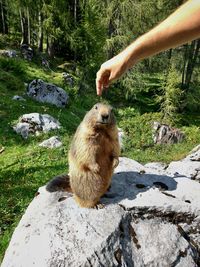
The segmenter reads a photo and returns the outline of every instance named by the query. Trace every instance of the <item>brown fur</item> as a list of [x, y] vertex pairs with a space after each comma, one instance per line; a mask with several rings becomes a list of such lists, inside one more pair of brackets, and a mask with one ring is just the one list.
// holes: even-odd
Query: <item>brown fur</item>
[[111, 107], [107, 105], [98, 103], [88, 112], [79, 126], [74, 136], [68, 156], [69, 162], [69, 169], [70, 183], [75, 201], [82, 207], [90, 208], [95, 206], [99, 202], [100, 198], [107, 190], [110, 185], [113, 172], [114, 169], [118, 163], [118, 159], [120, 151], [118, 136], [118, 130], [116, 126], [115, 119]]

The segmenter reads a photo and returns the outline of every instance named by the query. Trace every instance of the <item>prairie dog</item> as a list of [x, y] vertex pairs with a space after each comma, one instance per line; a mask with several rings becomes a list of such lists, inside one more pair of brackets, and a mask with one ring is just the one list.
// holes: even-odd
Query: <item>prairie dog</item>
[[[120, 147], [118, 137], [118, 130], [116, 124], [114, 115], [111, 106], [97, 102], [93, 107], [85, 116], [77, 129], [72, 141], [68, 155], [69, 165], [69, 174], [70, 186], [75, 200], [79, 206], [89, 208], [95, 207], [98, 204], [101, 197], [107, 190], [110, 185], [114, 169], [118, 164], [118, 159], [120, 152]], [[54, 183], [58, 188], [58, 183]], [[62, 190], [63, 188], [63, 182], [62, 184]]]

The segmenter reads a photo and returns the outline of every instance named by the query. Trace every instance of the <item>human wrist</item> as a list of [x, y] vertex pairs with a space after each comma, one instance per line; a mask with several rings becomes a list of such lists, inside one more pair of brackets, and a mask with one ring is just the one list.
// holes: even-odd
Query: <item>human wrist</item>
[[121, 56], [123, 59], [124, 65], [126, 65], [126, 70], [127, 70], [133, 67], [136, 63], [142, 59], [141, 57], [140, 50], [140, 40], [139, 42], [137, 38], [133, 43], [129, 45], [126, 49], [121, 52]]

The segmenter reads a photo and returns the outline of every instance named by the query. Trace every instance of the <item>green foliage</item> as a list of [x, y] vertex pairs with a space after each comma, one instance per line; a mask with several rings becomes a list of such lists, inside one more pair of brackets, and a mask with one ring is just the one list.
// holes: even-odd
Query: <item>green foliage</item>
[[200, 102], [199, 104], [200, 100], [199, 102], [200, 96], [200, 90], [199, 81], [196, 85], [192, 84], [191, 84], [189, 92], [185, 95], [185, 100], [187, 112], [188, 110], [191, 113], [197, 113], [199, 112]]
[[162, 89], [163, 87], [164, 79], [164, 75], [161, 73], [155, 73], [149, 74], [143, 73], [139, 71], [140, 66], [138, 66], [138, 67], [128, 73], [120, 83], [120, 87], [123, 87], [123, 91], [125, 92], [125, 99], [130, 102], [137, 106], [140, 110], [142, 112], [153, 111], [157, 111], [158, 109], [158, 103], [155, 99], [155, 96], [161, 94]]
[[0, 49], [5, 49], [7, 46], [9, 42], [10, 44], [10, 39], [8, 35], [4, 36], [5, 35], [0, 34]]
[[174, 160], [179, 160], [187, 155], [190, 150], [195, 146], [199, 144], [200, 140], [199, 130], [200, 130], [199, 126], [194, 125], [191, 124], [196, 124], [199, 125], [199, 120], [192, 121], [192, 117], [187, 118], [191, 123], [188, 127], [184, 126], [180, 127], [181, 131], [185, 133], [185, 137], [184, 141], [178, 144], [168, 145], [156, 145], [153, 143], [152, 132], [152, 125], [154, 121], [158, 121], [169, 124], [169, 122], [162, 118], [162, 113], [146, 113], [141, 115], [133, 108], [127, 107], [129, 108], [118, 109], [118, 119], [120, 128], [122, 128], [125, 134], [123, 155], [134, 159], [139, 162], [144, 163], [154, 161], [159, 161], [168, 163]]
[[7, 72], [10, 72], [12, 74], [22, 78], [22, 79], [24, 78], [25, 68], [23, 63], [22, 60], [18, 59], [7, 58], [1, 57], [0, 60], [0, 68]]
[[129, 108], [124, 111], [119, 111], [120, 119], [120, 127], [124, 130], [126, 135], [125, 144], [126, 150], [131, 151], [137, 149], [142, 149], [147, 147], [151, 147], [153, 145], [152, 130], [152, 126], [154, 121], [161, 121], [161, 117], [159, 113], [144, 113], [143, 115], [139, 115], [139, 113], [136, 113], [134, 109]]
[[6, 89], [10, 91], [14, 91], [16, 92], [22, 89], [23, 87], [24, 89], [24, 85], [22, 81], [18, 78], [11, 74], [4, 71], [1, 71], [0, 74], [0, 87], [3, 86], [5, 86]]
[[163, 95], [161, 99], [162, 99], [161, 108], [165, 118], [173, 122], [177, 119], [177, 116], [176, 116], [178, 112], [181, 108], [182, 106], [182, 102], [181, 102], [183, 94], [183, 92], [180, 87], [180, 75], [173, 65], [169, 71], [168, 76], [167, 74], [166, 84], [165, 86]]
[[91, 1], [82, 2], [80, 7], [81, 9], [82, 17], [78, 25], [76, 23], [76, 27], [72, 34], [70, 41], [71, 45], [71, 49], [75, 51], [75, 55], [80, 61], [83, 67], [82, 70], [83, 75], [88, 81], [90, 83], [91, 78], [94, 79], [97, 69], [103, 60], [105, 60], [105, 56], [103, 52], [103, 46], [105, 42], [106, 38], [106, 33], [105, 24], [103, 20], [102, 21], [102, 16], [98, 15], [102, 13], [101, 4], [99, 4], [99, 1], [93, 1], [89, 0]]

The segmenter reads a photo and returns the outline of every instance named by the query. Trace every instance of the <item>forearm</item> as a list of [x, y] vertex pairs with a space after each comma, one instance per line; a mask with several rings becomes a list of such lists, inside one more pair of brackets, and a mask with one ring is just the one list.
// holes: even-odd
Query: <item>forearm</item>
[[123, 51], [114, 57], [102, 64], [100, 69], [97, 73], [96, 82], [97, 95], [101, 95], [104, 88], [109, 86], [111, 82], [115, 81], [119, 78], [129, 69], [135, 64], [139, 61], [150, 56], [152, 56], [167, 49], [175, 47], [196, 39], [200, 37], [200, 0], [189, 0], [171, 15], [157, 26], [147, 33], [143, 35], [137, 39]]
[[123, 51], [120, 53], [125, 62], [126, 70], [140, 60], [156, 54], [160, 52], [183, 44], [198, 38], [200, 35], [200, 0], [190, 0], [183, 5], [165, 20], [157, 26], [147, 33], [141, 36]]

